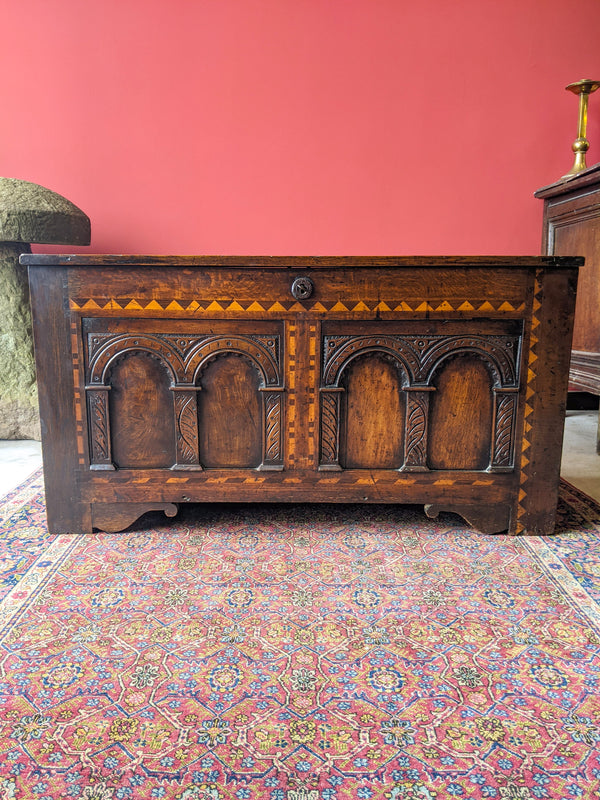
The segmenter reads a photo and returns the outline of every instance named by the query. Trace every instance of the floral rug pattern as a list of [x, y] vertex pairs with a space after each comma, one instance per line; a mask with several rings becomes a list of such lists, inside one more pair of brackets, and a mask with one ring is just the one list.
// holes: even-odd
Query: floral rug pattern
[[0, 800], [165, 798], [171, 800], [442, 800], [446, 798], [517, 800], [600, 798], [600, 508], [572, 487], [563, 485], [558, 532], [551, 538], [478, 535], [452, 514], [433, 521], [413, 507], [280, 505], [187, 507], [173, 521], [151, 514], [124, 534], [48, 535], [39, 474], [1, 501], [0, 662]]

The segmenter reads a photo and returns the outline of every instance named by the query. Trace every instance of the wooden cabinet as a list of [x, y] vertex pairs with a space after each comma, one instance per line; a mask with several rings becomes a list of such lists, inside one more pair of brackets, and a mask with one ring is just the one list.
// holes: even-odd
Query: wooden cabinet
[[552, 255], [579, 255], [585, 257], [585, 266], [580, 270], [569, 378], [570, 389], [600, 395], [600, 164], [596, 164], [578, 175], [558, 182], [537, 191], [535, 196], [544, 200], [542, 252]]
[[532, 258], [292, 258], [71, 256], [23, 255], [29, 270], [42, 424], [48, 521], [51, 532], [121, 531], [147, 510], [162, 509], [171, 516], [181, 502], [272, 501], [419, 503], [433, 516], [441, 510], [454, 511], [485, 532], [548, 533], [553, 530], [578, 259]]

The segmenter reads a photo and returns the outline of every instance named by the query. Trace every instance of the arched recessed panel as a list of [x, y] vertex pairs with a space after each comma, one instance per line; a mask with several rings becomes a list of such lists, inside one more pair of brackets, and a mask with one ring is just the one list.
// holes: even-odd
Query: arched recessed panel
[[340, 449], [340, 465], [344, 468], [397, 469], [403, 465], [405, 400], [401, 387], [401, 375], [396, 366], [379, 354], [371, 354], [356, 359], [346, 368], [342, 380], [345, 391], [342, 399]]
[[489, 466], [492, 440], [493, 404], [492, 379], [483, 361], [477, 357], [464, 355], [446, 361], [434, 379], [435, 390], [430, 399], [430, 408], [428, 446], [428, 465], [430, 469], [483, 470]]
[[209, 468], [257, 468], [262, 462], [262, 400], [259, 390], [261, 376], [248, 360], [235, 354], [226, 354], [216, 359], [207, 366], [202, 376], [199, 397], [200, 460], [203, 466]]
[[111, 370], [109, 400], [112, 459], [116, 466], [122, 468], [170, 468], [176, 460], [173, 397], [169, 388], [170, 378], [166, 367], [146, 353], [133, 352], [114, 364]]

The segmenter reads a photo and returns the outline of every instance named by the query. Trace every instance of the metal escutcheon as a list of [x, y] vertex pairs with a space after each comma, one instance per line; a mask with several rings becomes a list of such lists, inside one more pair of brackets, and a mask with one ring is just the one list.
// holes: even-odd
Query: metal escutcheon
[[291, 292], [294, 298], [298, 300], [309, 298], [312, 294], [314, 289], [314, 285], [311, 279], [307, 277], [296, 277], [291, 286]]

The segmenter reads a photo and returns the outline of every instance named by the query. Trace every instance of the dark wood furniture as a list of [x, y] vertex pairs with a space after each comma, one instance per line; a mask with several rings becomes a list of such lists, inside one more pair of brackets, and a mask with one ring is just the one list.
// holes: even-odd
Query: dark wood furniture
[[[544, 201], [542, 252], [549, 255], [580, 255], [585, 257], [585, 266], [580, 272], [569, 377], [570, 389], [600, 395], [600, 162], [575, 176], [560, 181], [536, 191], [534, 195]], [[600, 453], [600, 427], [597, 448]]]
[[121, 531], [147, 510], [160, 509], [172, 516], [180, 502], [245, 501], [374, 502], [424, 504], [430, 517], [442, 510], [456, 511], [483, 532], [547, 534], [554, 526], [577, 270], [583, 259], [563, 258], [160, 257], [25, 255], [21, 261], [29, 267], [42, 426], [48, 522], [51, 532]]

